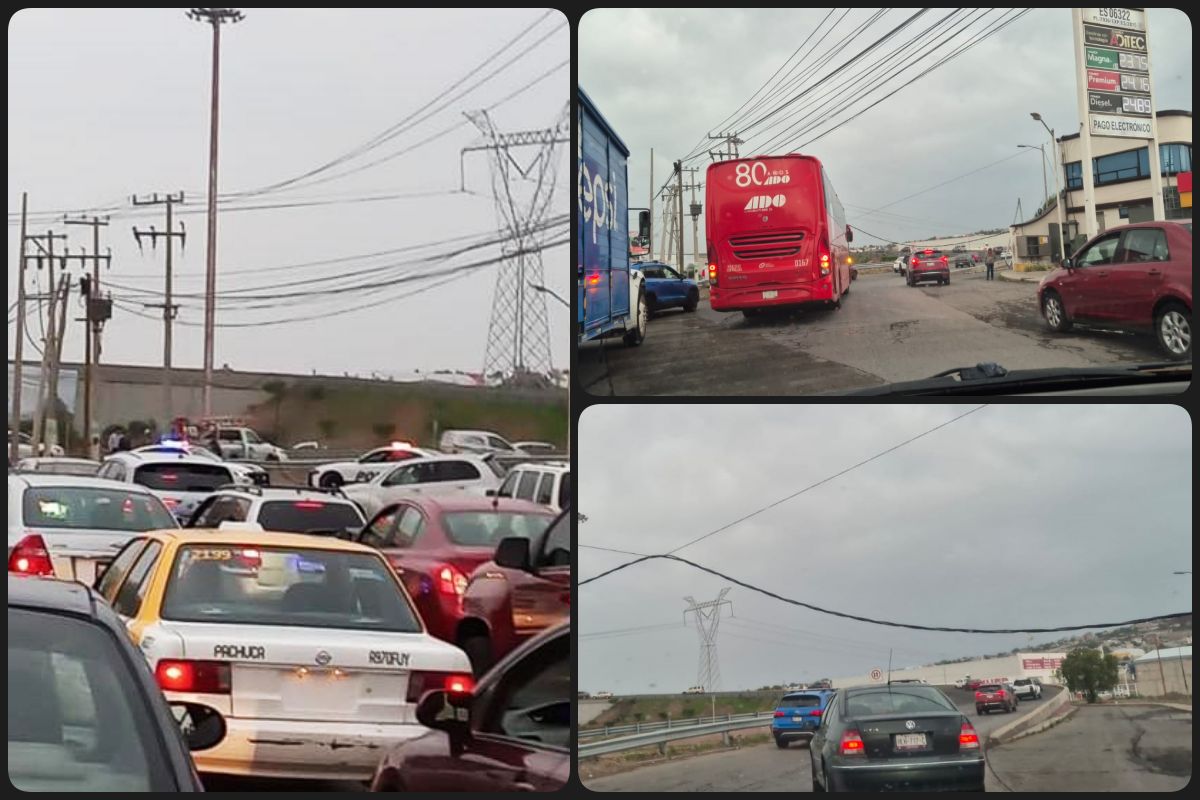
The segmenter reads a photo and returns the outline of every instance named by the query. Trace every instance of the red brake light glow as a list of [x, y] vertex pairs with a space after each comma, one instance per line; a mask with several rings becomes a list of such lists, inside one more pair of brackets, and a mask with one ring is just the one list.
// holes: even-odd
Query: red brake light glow
[[978, 736], [971, 723], [964, 721], [961, 726], [959, 740], [959, 747], [960, 751], [967, 750], [978, 750], [980, 746]]
[[847, 729], [843, 734], [840, 744], [840, 752], [842, 756], [865, 755], [864, 744], [859, 733], [856, 729]]
[[774, 718], [781, 718], [785, 716], [785, 712], [784, 712], [780, 710], [776, 710], [774, 713]]
[[174, 473], [162, 473], [158, 476], [165, 482], [174, 482], [178, 480], [178, 475]]
[[589, 285], [594, 286], [598, 284], [600, 280], [600, 276], [597, 272], [593, 274], [588, 276], [587, 281]]
[[473, 691], [474, 685], [472, 677], [468, 675], [452, 675], [447, 677], [445, 684], [445, 691], [456, 694], [468, 694]]
[[425, 691], [441, 689], [452, 695], [460, 696], [469, 694], [474, 691], [473, 677], [467, 674], [435, 671], [414, 671], [410, 673], [406, 697], [406, 701], [410, 703], [417, 703]]
[[464, 574], [452, 566], [447, 565], [442, 567], [437, 574], [437, 587], [440, 593], [460, 597], [464, 594], [467, 584], [467, 579]]
[[293, 503], [294, 508], [310, 510], [323, 508], [325, 504], [320, 501], [297, 501]]
[[212, 694], [229, 694], [231, 690], [230, 667], [227, 662], [183, 660], [164, 660], [159, 661], [155, 669], [155, 675], [160, 687], [165, 691], [170, 691]]
[[9, 572], [29, 576], [54, 576], [54, 569], [43, 539], [39, 534], [31, 533], [23, 537], [11, 551], [8, 563]]

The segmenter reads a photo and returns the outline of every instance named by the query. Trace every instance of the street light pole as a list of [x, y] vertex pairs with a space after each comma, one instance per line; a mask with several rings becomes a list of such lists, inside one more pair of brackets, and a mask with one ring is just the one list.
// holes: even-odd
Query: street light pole
[[1049, 127], [1038, 112], [1031, 112], [1031, 117], [1042, 124], [1049, 134], [1052, 150], [1055, 179], [1057, 216], [1060, 229], [1060, 261], [1066, 258], [1066, 232], [1062, 207], [1063, 201], [1059, 184], [1060, 174], [1060, 166], [1053, 129]]
[[[551, 289], [543, 285], [529, 282], [529, 286], [534, 290], [551, 296], [569, 309], [570, 305], [567, 301]], [[569, 411], [570, 407], [570, 380], [568, 376], [567, 386], [568, 412], [567, 439], [567, 450], [570, 451], [571, 445], [571, 420]]]
[[1033, 146], [1029, 145], [1019, 144], [1018, 148], [1040, 149], [1041, 155], [1041, 164], [1043, 176], [1043, 204], [1048, 195], [1048, 190], [1046, 170], [1046, 162], [1044, 150], [1044, 145]]

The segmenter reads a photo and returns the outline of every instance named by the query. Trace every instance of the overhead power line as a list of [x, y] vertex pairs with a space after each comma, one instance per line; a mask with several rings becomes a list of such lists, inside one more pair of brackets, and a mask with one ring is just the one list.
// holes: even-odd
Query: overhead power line
[[981, 634], [1057, 633], [1091, 629], [1120, 627], [1191, 616], [1191, 612], [1178, 612], [1128, 620], [1099, 622], [1050, 627], [987, 628], [932, 626], [886, 620], [827, 609], [810, 603], [786, 597], [768, 589], [749, 583], [681, 557], [667, 554], [649, 556], [619, 566], [591, 578], [581, 580], [578, 585], [580, 587], [639, 563], [655, 559], [664, 559], [683, 563], [752, 591], [790, 605], [801, 607], [820, 613], [841, 618], [888, 627], [938, 632]]

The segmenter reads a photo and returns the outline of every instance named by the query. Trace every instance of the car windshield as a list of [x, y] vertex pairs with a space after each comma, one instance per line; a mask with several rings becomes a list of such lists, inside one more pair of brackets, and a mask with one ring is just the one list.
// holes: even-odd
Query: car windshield
[[261, 547], [246, 545], [188, 545], [180, 548], [171, 570], [161, 612], [162, 618], [180, 621], [350, 629], [416, 633], [422, 631], [422, 624], [386, 563], [376, 554], [301, 548]]
[[817, 695], [791, 695], [783, 698], [778, 705], [779, 708], [804, 708], [819, 707], [821, 704], [821, 698]]
[[499, 512], [489, 511], [451, 512], [443, 514], [443, 525], [447, 536], [454, 544], [465, 547], [493, 547], [503, 538], [514, 536], [532, 540], [542, 533], [554, 519], [552, 515], [524, 512]]
[[178, 523], [156, 496], [140, 491], [133, 492], [116, 489], [85, 487], [56, 486], [52, 487], [30, 487], [24, 492], [23, 507], [23, 521], [26, 526], [48, 529], [95, 529], [137, 532], [178, 527]]
[[174, 731], [158, 731], [145, 688], [133, 675], [134, 663], [121, 652], [113, 634], [95, 623], [63, 614], [9, 607], [8, 616], [8, 777], [20, 791], [61, 792], [175, 792], [179, 788], [166, 766], [170, 760], [161, 743], [163, 734], [174, 736]]
[[316, 531], [336, 531], [361, 527], [365, 522], [356, 505], [345, 502], [331, 502], [315, 499], [265, 501], [262, 505], [257, 521], [265, 530], [272, 531], [304, 533]]
[[884, 690], [853, 693], [846, 698], [846, 714], [851, 717], [957, 710], [955, 706], [935, 687], [912, 685]]
[[215, 464], [180, 462], [163, 462], [139, 466], [135, 471], [134, 478], [135, 482], [155, 490], [186, 492], [210, 492], [223, 485], [234, 482], [228, 467]]

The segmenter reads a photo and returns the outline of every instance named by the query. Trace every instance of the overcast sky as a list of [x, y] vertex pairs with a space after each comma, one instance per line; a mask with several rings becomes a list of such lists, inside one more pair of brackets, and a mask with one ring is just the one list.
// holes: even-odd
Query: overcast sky
[[[950, 42], [936, 45], [939, 20], [953, 9], [931, 9], [881, 48], [889, 64], [902, 64], [901, 55], [925, 54], [879, 91], [863, 96], [862, 90], [837, 87], [827, 98], [824, 87], [765, 123], [764, 128], [798, 110], [792, 122], [818, 125], [811, 133], [787, 140], [769, 141], [784, 125], [763, 136], [746, 135], [741, 155], [798, 151], [821, 157], [853, 226], [877, 236], [896, 241], [1004, 227], [1014, 222], [1018, 198], [1026, 218], [1034, 213], [1043, 198], [1039, 151], [1018, 149], [1017, 144], [1048, 145], [1048, 134], [1029, 114], [1038, 111], [1059, 136], [1079, 130], [1070, 9], [1035, 9], [825, 136], [814, 137], [892, 91], [1011, 11], [968, 9], [963, 13], [980, 16]], [[654, 148], [656, 190], [670, 175], [673, 161], [689, 154], [703, 136], [741, 128], [867, 47], [919, 9], [890, 9], [821, 68], [814, 66], [832, 47], [881, 9], [834, 9], [815, 9], [721, 9], [601, 9], [586, 13], [579, 30], [579, 82], [630, 148], [630, 206], [645, 206], [649, 195], [649, 156]], [[1191, 110], [1192, 30], [1189, 18], [1179, 9], [1147, 9], [1156, 108]], [[791, 61], [783, 71], [797, 87], [770, 98], [740, 125], [720, 127], [770, 79], [799, 47], [800, 69]], [[702, 182], [708, 155], [689, 161]], [[855, 99], [845, 112], [830, 115], [832, 103]], [[862, 234], [855, 245], [879, 243]], [[869, 54], [859, 65], [876, 63], [880, 58]], [[935, 191], [909, 196], [940, 185]]]
[[[341, 173], [411, 147], [409, 152], [333, 181], [263, 193], [223, 207], [218, 219], [218, 291], [304, 280], [389, 265], [379, 279], [404, 271], [438, 269], [497, 256], [496, 245], [439, 263], [405, 264], [493, 234], [499, 228], [486, 153], [466, 156], [467, 194], [459, 193], [461, 149], [483, 140], [462, 112], [491, 107], [492, 120], [502, 132], [553, 127], [569, 98], [569, 26], [561, 12], [535, 9], [249, 9], [243, 21], [221, 29], [220, 193], [248, 191], [299, 176], [356, 148], [416, 113], [432, 114], [383, 144], [318, 177]], [[187, 230], [186, 248], [175, 257], [176, 294], [203, 293], [212, 32], [179, 9], [112, 9], [22, 10], [9, 23], [9, 120], [8, 235], [10, 305], [15, 297], [21, 191], [28, 191], [33, 233], [41, 233], [65, 211], [111, 213], [101, 241], [113, 251], [112, 270], [101, 279], [161, 293], [165, 246], [139, 253], [130, 227], [165, 229], [163, 207], [132, 213], [128, 196], [185, 191], [186, 206], [176, 211]], [[214, 362], [235, 368], [327, 373], [482, 368], [497, 267], [492, 266], [410, 298], [361, 309], [386, 297], [429, 285], [429, 280], [347, 298], [319, 297], [309, 304], [256, 310], [218, 308], [218, 323], [260, 321], [352, 308], [352, 314], [271, 327], [218, 328]], [[150, 321], [119, 308], [104, 335], [105, 361], [160, 365], [162, 356], [161, 311]], [[174, 364], [199, 368], [203, 357], [202, 298], [184, 297], [175, 336]], [[567, 366], [567, 309], [548, 298], [555, 366]], [[555, 162], [558, 172], [551, 216], [569, 213], [568, 145], [561, 144]], [[567, 295], [566, 246], [546, 252], [545, 281], [560, 294]], [[58, 225], [73, 252], [91, 248], [91, 229]], [[64, 358], [82, 359], [82, 332], [75, 323], [67, 336]], [[113, 289], [129, 308], [162, 300]], [[271, 303], [278, 292], [311, 290], [312, 284], [259, 291]], [[397, 249], [461, 239], [424, 250]], [[299, 208], [287, 204], [338, 199]], [[513, 153], [526, 162], [533, 149]]]
[[[1165, 405], [990, 405], [785, 503], [680, 551], [678, 555], [782, 595], [837, 611], [901, 622], [950, 627], [1042, 627], [1115, 621], [1191, 610], [1191, 577], [1171, 574], [1191, 567], [1191, 423], [1183, 408]], [[592, 405], [579, 424], [579, 510], [589, 518], [579, 528], [579, 575], [582, 580], [631, 559], [586, 545], [647, 553], [663, 553], [946, 422], [976, 405], [837, 405]], [[1030, 644], [1026, 635], [971, 635], [911, 631], [843, 620], [787, 605], [734, 585], [728, 595], [733, 617], [721, 621], [717, 641], [724, 690], [863, 673], [886, 664], [893, 647], [893, 667], [917, 666], [944, 658], [990, 654]], [[698, 634], [683, 624], [684, 596], [712, 600], [728, 582], [679, 563], [657, 560], [628, 568], [579, 588], [580, 689], [590, 691], [675, 693], [697, 683]], [[1033, 645], [1061, 637], [1035, 634]]]

